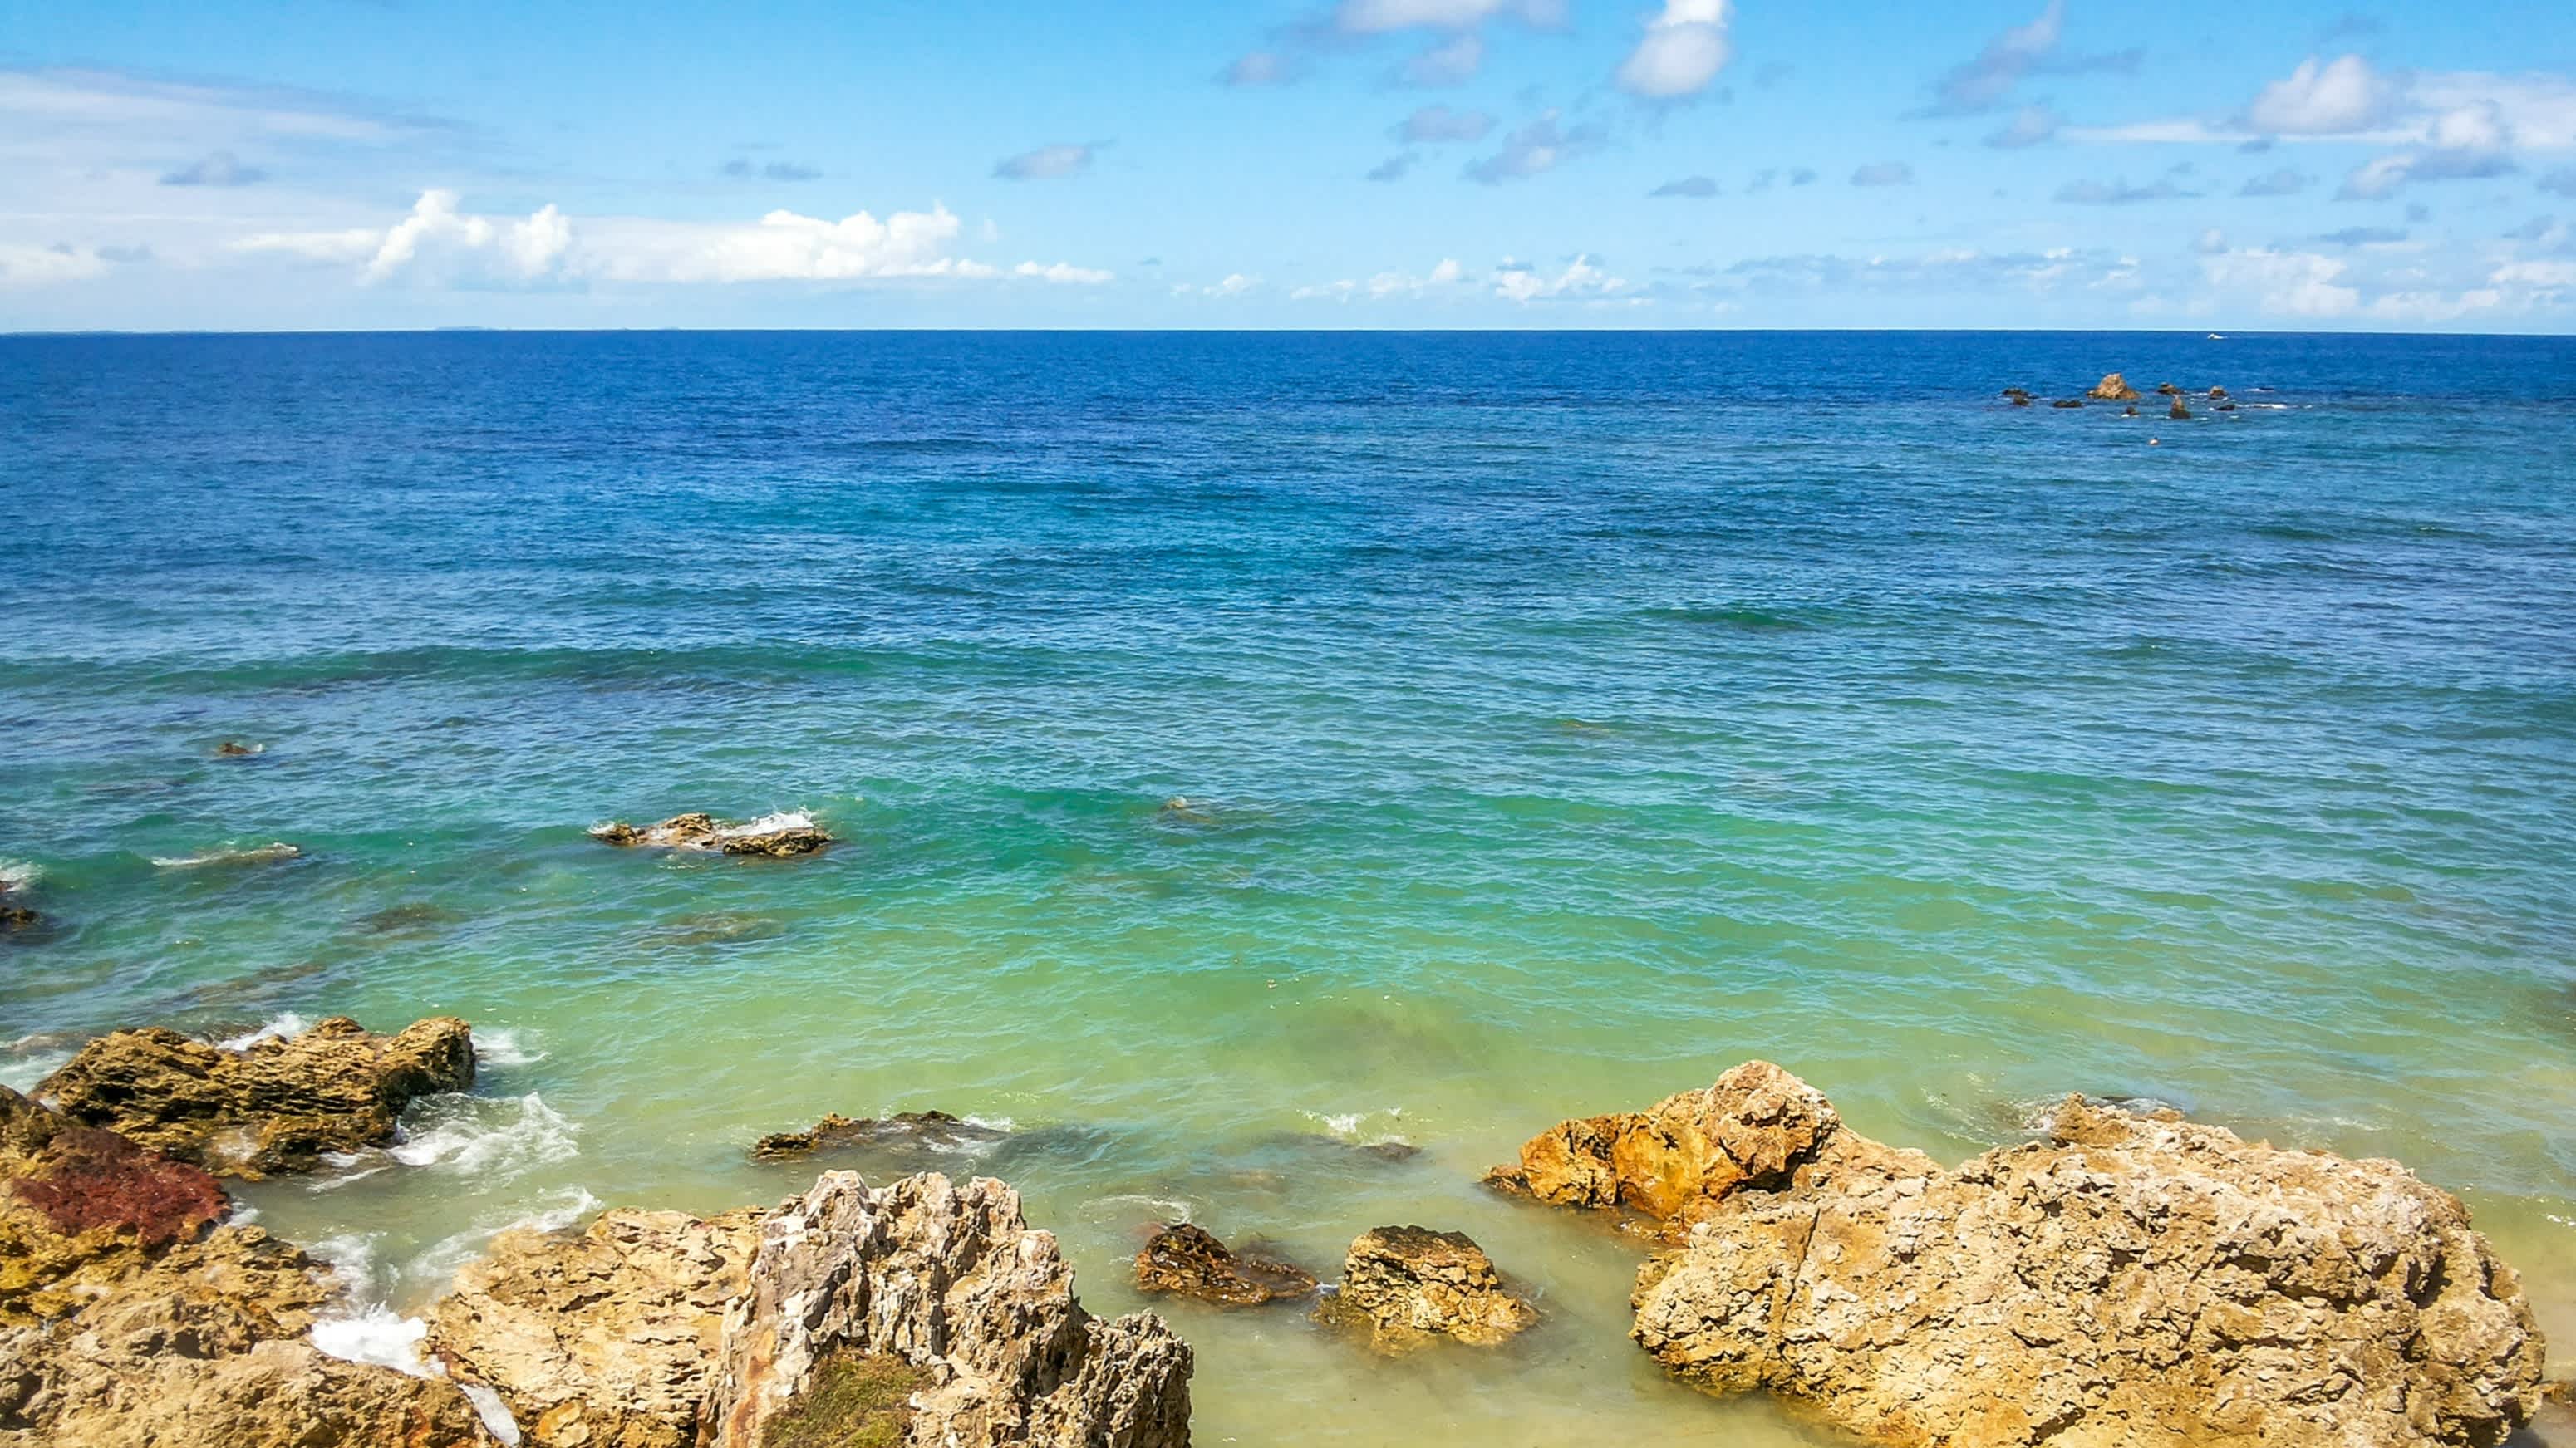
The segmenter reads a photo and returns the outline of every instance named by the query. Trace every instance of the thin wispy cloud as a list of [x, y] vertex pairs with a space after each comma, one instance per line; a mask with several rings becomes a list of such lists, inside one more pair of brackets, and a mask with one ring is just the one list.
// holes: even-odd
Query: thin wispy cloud
[[2025, 24], [2008, 29], [1987, 42], [1975, 57], [1950, 69], [1934, 81], [1934, 99], [1923, 115], [1972, 115], [1996, 108], [2026, 78], [2036, 74], [2071, 75], [2089, 72], [2134, 72], [2145, 53], [2139, 47], [2098, 54], [2072, 54], [2063, 49], [2066, 0], [2048, 0], [2039, 15]]
[[1454, 110], [1444, 105], [1431, 105], [1417, 109], [1392, 129], [1393, 138], [1406, 144], [1433, 144], [1479, 141], [1494, 130], [1496, 119], [1486, 112], [1469, 110]]
[[[1891, 161], [1861, 165], [1850, 176], [1850, 185], [1862, 188], [1876, 188], [1911, 185], [1916, 178], [1913, 169], [1909, 163]], [[1793, 175], [1792, 184], [1802, 184]]]
[[1467, 179], [1488, 185], [1537, 176], [1569, 160], [1596, 151], [1607, 143], [1607, 131], [1591, 123], [1562, 126], [1558, 113], [1551, 110], [1509, 134], [1499, 152], [1469, 164], [1463, 173]]
[[1678, 198], [1701, 199], [1713, 198], [1720, 194], [1720, 187], [1714, 179], [1706, 176], [1693, 176], [1665, 182], [1648, 192], [1649, 198]]
[[1003, 159], [995, 164], [991, 175], [998, 179], [1025, 181], [1068, 179], [1086, 173], [1092, 168], [1097, 154], [1107, 142], [1073, 144], [1069, 143], [1044, 146]]
[[780, 161], [757, 164], [746, 158], [733, 158], [720, 167], [720, 174], [733, 179], [758, 179], [777, 182], [802, 182], [820, 178], [823, 173], [819, 169], [796, 163]]
[[196, 186], [233, 187], [251, 185], [267, 179], [267, 172], [257, 167], [243, 164], [231, 151], [219, 150], [161, 175], [159, 181], [164, 186]]

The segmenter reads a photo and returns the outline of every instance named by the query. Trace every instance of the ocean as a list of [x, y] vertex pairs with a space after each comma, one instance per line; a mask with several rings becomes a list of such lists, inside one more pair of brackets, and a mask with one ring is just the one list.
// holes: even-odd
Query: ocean
[[[1013, 1127], [1002, 1145], [915, 1164], [1004, 1176], [1063, 1241], [1094, 1311], [1135, 1308], [1126, 1261], [1158, 1220], [1267, 1240], [1326, 1277], [1365, 1227], [1409, 1221], [1473, 1234], [1546, 1314], [1511, 1347], [1378, 1362], [1285, 1312], [1159, 1305], [1195, 1348], [1201, 1443], [1827, 1442], [1763, 1401], [1718, 1402], [1666, 1381], [1624, 1337], [1636, 1250], [1589, 1220], [1489, 1196], [1476, 1177], [1560, 1117], [1644, 1105], [1759, 1056], [1811, 1080], [1865, 1133], [1953, 1161], [2022, 1136], [2033, 1108], [2068, 1091], [2156, 1098], [2252, 1137], [2399, 1160], [2467, 1200], [2563, 1345], [2576, 1325], [2576, 339], [2164, 334], [470, 334], [0, 338], [0, 858], [50, 924], [0, 940], [0, 1080], [26, 1087], [91, 1032], [152, 1022], [223, 1037], [337, 1013], [385, 1030], [440, 1012], [474, 1021], [486, 1068], [473, 1095], [417, 1106], [401, 1148], [242, 1192], [268, 1226], [339, 1256], [384, 1324], [421, 1304], [498, 1227], [622, 1204], [710, 1209], [789, 1196], [814, 1170], [751, 1163], [750, 1140], [822, 1116], [936, 1108]], [[615, 850], [585, 827], [685, 812], [809, 811], [840, 843], [783, 863]], [[2007, 405], [2003, 386], [2069, 396], [2110, 370], [2193, 389], [2193, 419]]]

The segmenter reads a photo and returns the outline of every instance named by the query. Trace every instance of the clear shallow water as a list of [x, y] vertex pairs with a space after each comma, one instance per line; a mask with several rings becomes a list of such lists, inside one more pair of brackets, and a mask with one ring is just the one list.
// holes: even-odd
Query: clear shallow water
[[[1095, 1310], [1132, 1307], [1124, 1260], [1163, 1215], [1274, 1239], [1320, 1270], [1365, 1226], [1405, 1219], [1469, 1230], [1541, 1295], [1549, 1322], [1509, 1351], [1376, 1364], [1286, 1315], [1165, 1308], [1198, 1349], [1202, 1442], [1538, 1442], [1609, 1430], [1678, 1442], [1804, 1442], [1788, 1417], [1665, 1385], [1623, 1337], [1631, 1251], [1587, 1223], [1486, 1198], [1474, 1176], [1557, 1117], [1648, 1102], [1758, 1054], [1814, 1080], [1867, 1132], [1954, 1159], [2015, 1136], [2025, 1104], [2071, 1089], [2159, 1096], [2254, 1136], [2400, 1159], [2470, 1199], [2563, 1344], [2576, 1338], [2576, 343], [2560, 340], [2010, 336], [860, 336], [679, 335], [0, 339], [0, 860], [34, 866], [50, 933], [0, 942], [1, 1078], [24, 1085], [86, 1032], [144, 1020], [233, 1034], [289, 1011], [392, 1026], [438, 1011], [511, 1032], [474, 1098], [424, 1109], [399, 1155], [248, 1193], [273, 1227], [367, 1257], [370, 1294], [413, 1304], [500, 1224], [624, 1202], [706, 1208], [784, 1197], [811, 1175], [745, 1162], [749, 1139], [823, 1114], [940, 1107], [1022, 1128], [986, 1158], [1064, 1239]], [[590, 822], [807, 808], [845, 843], [786, 864], [621, 853], [585, 839]], [[2005, 383], [2069, 393], [2106, 370], [2234, 390], [2245, 410], [2186, 423], [1997, 405]], [[276, 840], [307, 852], [290, 862], [153, 865]], [[1348, 1147], [1389, 1136], [1425, 1149], [1399, 1164]]]

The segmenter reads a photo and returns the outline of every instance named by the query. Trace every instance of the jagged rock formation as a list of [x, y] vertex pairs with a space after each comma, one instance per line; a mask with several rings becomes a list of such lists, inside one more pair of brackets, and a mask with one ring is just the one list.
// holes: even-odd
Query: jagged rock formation
[[1084, 1311], [1072, 1294], [1072, 1275], [1050, 1234], [1026, 1227], [1016, 1192], [987, 1178], [960, 1185], [928, 1173], [872, 1190], [854, 1173], [832, 1172], [765, 1221], [747, 1292], [728, 1312], [704, 1426], [710, 1448], [764, 1448], [771, 1427], [797, 1415], [797, 1404], [848, 1372], [876, 1380], [897, 1363], [919, 1371], [899, 1441], [925, 1448], [992, 1448], [1004, 1444], [1060, 1448], [1187, 1448], [1191, 1350], [1150, 1313], [1103, 1322]]
[[1345, 1260], [1342, 1280], [1316, 1311], [1318, 1321], [1366, 1331], [1371, 1348], [1386, 1354], [1408, 1353], [1443, 1336], [1470, 1345], [1491, 1346], [1509, 1339], [1536, 1322], [1536, 1311], [1506, 1289], [1486, 1253], [1467, 1235], [1412, 1226], [1373, 1228], [1355, 1240]]
[[1003, 1140], [1009, 1132], [934, 1110], [920, 1113], [907, 1112], [880, 1119], [855, 1119], [831, 1113], [804, 1131], [774, 1133], [757, 1139], [750, 1152], [757, 1159], [768, 1161], [799, 1161], [819, 1151], [897, 1145], [917, 1145], [937, 1148], [979, 1145]]
[[455, 1291], [430, 1309], [428, 1346], [454, 1375], [495, 1389], [532, 1448], [691, 1448], [728, 1302], [745, 1290], [762, 1213], [750, 1208], [703, 1220], [683, 1213], [619, 1209], [600, 1216], [585, 1232], [513, 1231], [495, 1239], [486, 1257], [460, 1270]]
[[240, 1448], [301, 1448], [320, 1443], [394, 1443], [406, 1448], [459, 1448], [488, 1443], [467, 1400], [453, 1384], [327, 1357], [304, 1336], [332, 1288], [325, 1267], [256, 1227], [226, 1224], [229, 1204], [209, 1174], [152, 1154], [113, 1133], [83, 1126], [0, 1087], [0, 1448], [165, 1448], [201, 1444]]
[[1818, 1188], [1840, 1182], [1923, 1176], [1938, 1167], [1921, 1153], [1882, 1146], [1849, 1130], [1823, 1095], [1776, 1065], [1756, 1060], [1730, 1069], [1709, 1088], [1679, 1093], [1646, 1110], [1565, 1121], [1522, 1146], [1518, 1165], [1494, 1168], [1484, 1179], [1492, 1187], [1558, 1205], [1622, 1212], [1633, 1228], [1676, 1241], [1741, 1189]]
[[1136, 1285], [1141, 1292], [1173, 1294], [1227, 1305], [1246, 1306], [1310, 1296], [1318, 1289], [1315, 1277], [1292, 1264], [1247, 1251], [1239, 1253], [1228, 1249], [1215, 1235], [1184, 1222], [1160, 1229], [1135, 1258]]
[[2123, 402], [2136, 401], [2140, 395], [2126, 380], [2123, 374], [2115, 372], [2104, 376], [2086, 395], [2096, 400]]
[[2544, 1352], [2527, 1300], [2456, 1201], [2392, 1163], [2273, 1149], [2162, 1111], [2135, 1115], [2072, 1098], [2052, 1114], [2044, 1141], [1991, 1151], [1950, 1172], [1855, 1136], [1811, 1087], [1762, 1062], [1644, 1114], [1571, 1123], [1536, 1141], [1507, 1179], [1544, 1198], [1580, 1205], [1671, 1206], [1689, 1244], [1640, 1272], [1634, 1337], [1671, 1370], [1719, 1391], [1765, 1388], [1806, 1402], [1836, 1424], [1884, 1443], [1952, 1448], [2091, 1448], [2222, 1443], [2274, 1448], [2498, 1444], [2535, 1409]]
[[235, 1052], [158, 1028], [117, 1031], [94, 1041], [37, 1087], [37, 1095], [77, 1123], [106, 1128], [146, 1147], [219, 1174], [249, 1178], [312, 1169], [323, 1152], [346, 1152], [394, 1141], [397, 1115], [416, 1096], [467, 1089], [474, 1079], [474, 1057], [468, 1024], [452, 1017], [423, 1020], [390, 1037], [370, 1033], [351, 1019], [334, 1016], [291, 1038], [261, 1040]]
[[816, 827], [811, 818], [801, 813], [775, 814], [741, 824], [721, 822], [704, 813], [686, 813], [643, 827], [616, 821], [590, 829], [591, 837], [614, 845], [706, 851], [783, 858], [811, 853], [832, 842], [832, 837]]

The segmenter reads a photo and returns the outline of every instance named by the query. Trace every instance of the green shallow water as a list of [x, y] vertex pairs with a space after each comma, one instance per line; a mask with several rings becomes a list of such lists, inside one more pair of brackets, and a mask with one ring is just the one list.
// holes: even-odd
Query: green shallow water
[[[1329, 1270], [1360, 1229], [1404, 1220], [1469, 1231], [1540, 1298], [1545, 1324], [1508, 1349], [1374, 1363], [1294, 1315], [1163, 1306], [1196, 1349], [1205, 1443], [1542, 1443], [1601, 1433], [1710, 1444], [1823, 1441], [1763, 1402], [1717, 1403], [1663, 1381], [1624, 1338], [1634, 1250], [1592, 1222], [1491, 1198], [1475, 1178], [1557, 1118], [1648, 1103], [1758, 1055], [1815, 1082], [1863, 1132], [1955, 1160], [2020, 1136], [2029, 1108], [2069, 1090], [2158, 1097], [2253, 1137], [2399, 1159], [2468, 1199], [2562, 1344], [2576, 1329], [2576, 511], [2564, 488], [2576, 355], [2567, 345], [2243, 338], [2221, 378], [2269, 406], [2144, 441], [2111, 415], [1992, 407], [1998, 382], [2103, 371], [2204, 376], [2202, 344], [2180, 338], [613, 338], [61, 339], [0, 376], [0, 483], [23, 525], [0, 539], [0, 858], [29, 865], [51, 929], [0, 942], [0, 1079], [24, 1086], [89, 1032], [147, 1020], [225, 1036], [280, 1017], [466, 1015], [488, 1057], [473, 1096], [417, 1107], [397, 1153], [244, 1192], [269, 1225], [361, 1264], [368, 1299], [413, 1309], [496, 1228], [621, 1203], [710, 1209], [790, 1195], [811, 1171], [751, 1164], [749, 1141], [825, 1114], [939, 1108], [1016, 1127], [987, 1154], [859, 1162], [1001, 1174], [1063, 1240], [1095, 1311], [1137, 1307], [1124, 1266], [1152, 1223], [1179, 1215]], [[811, 810], [842, 842], [818, 858], [766, 863], [613, 850], [583, 827], [686, 810]], [[306, 851], [288, 863], [154, 864], [278, 839]]]

